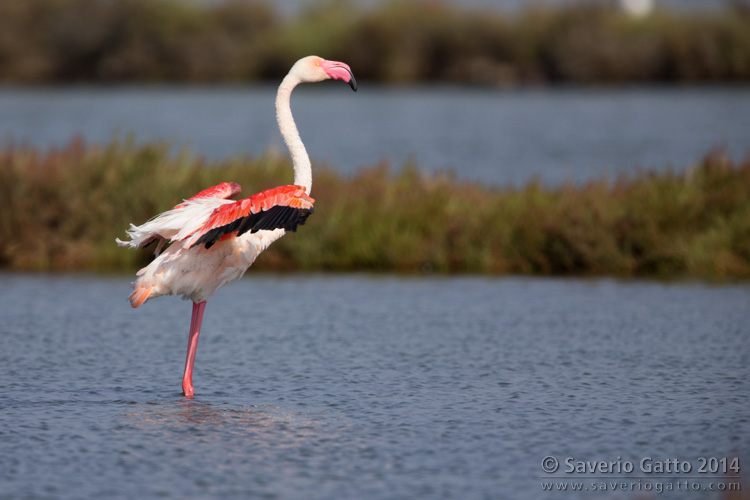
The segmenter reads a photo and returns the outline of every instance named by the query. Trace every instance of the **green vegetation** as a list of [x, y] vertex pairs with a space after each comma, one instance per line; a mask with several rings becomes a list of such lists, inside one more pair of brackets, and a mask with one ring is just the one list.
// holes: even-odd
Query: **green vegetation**
[[[298, 232], [275, 243], [256, 263], [257, 268], [268, 270], [302, 270], [525, 274], [554, 274], [728, 278], [750, 278], [750, 158], [736, 165], [719, 152], [711, 154], [685, 173], [643, 173], [614, 180], [549, 188], [533, 182], [521, 188], [491, 188], [457, 181], [449, 175], [421, 175], [413, 165], [392, 173], [386, 165], [374, 166], [348, 179], [324, 167], [316, 167], [313, 190], [317, 211]], [[206, 187], [222, 181], [238, 181], [244, 186], [246, 195], [292, 181], [291, 165], [285, 157], [238, 158], [211, 165], [186, 153], [170, 156], [167, 144], [136, 145], [128, 141], [88, 147], [76, 139], [64, 148], [42, 153], [26, 147], [13, 146], [0, 149], [0, 268], [24, 270], [133, 270], [149, 261], [150, 251], [133, 251], [115, 246], [114, 237], [123, 237], [129, 222], [140, 223]]]
[[318, 2], [294, 19], [282, 18], [269, 3], [238, 0], [199, 2], [180, 0], [27, 0], [0, 2], [0, 82], [41, 83], [82, 82], [240, 82], [280, 79], [295, 59], [311, 53], [348, 62], [359, 79], [387, 82], [445, 81], [490, 85], [511, 85], [527, 83], [720, 82], [750, 82], [750, 11], [741, 3], [708, 13], [658, 11], [645, 19], [635, 19], [602, 4], [566, 5], [553, 8], [530, 7], [517, 14], [477, 9], [458, 9], [433, 1], [392, 2], [364, 11], [353, 2], [339, 1]]

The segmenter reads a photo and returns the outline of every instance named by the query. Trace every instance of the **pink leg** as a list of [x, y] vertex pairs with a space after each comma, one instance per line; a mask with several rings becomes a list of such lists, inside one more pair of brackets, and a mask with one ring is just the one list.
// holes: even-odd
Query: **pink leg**
[[192, 375], [199, 337], [202, 320], [206, 305], [206, 301], [198, 303], [193, 303], [191, 323], [188, 348], [182, 384], [185, 396], [193, 396], [194, 390], [192, 382]]

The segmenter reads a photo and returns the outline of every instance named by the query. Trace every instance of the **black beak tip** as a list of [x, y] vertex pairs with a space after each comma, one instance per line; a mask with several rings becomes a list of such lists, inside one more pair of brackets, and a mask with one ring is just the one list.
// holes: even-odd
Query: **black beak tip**
[[356, 92], [358, 88], [358, 87], [357, 83], [355, 79], [352, 75], [348, 83], [352, 89], [352, 90]]

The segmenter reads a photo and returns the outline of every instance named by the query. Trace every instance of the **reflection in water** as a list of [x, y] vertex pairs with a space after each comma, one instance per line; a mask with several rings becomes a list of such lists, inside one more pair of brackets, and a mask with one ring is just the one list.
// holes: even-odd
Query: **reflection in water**
[[[184, 398], [170, 403], [147, 403], [119, 416], [121, 423], [147, 432], [152, 431], [157, 432], [164, 438], [184, 439], [190, 436], [198, 437], [201, 441], [214, 440], [229, 442], [233, 441], [246, 453], [249, 442], [255, 447], [270, 447], [276, 450], [297, 447], [322, 439], [322, 423], [300, 412], [288, 412], [277, 406], [267, 405], [243, 407], [226, 403], [211, 403]], [[326, 439], [334, 438], [329, 429], [325, 429]]]
[[301, 424], [305, 426], [315, 425], [314, 421], [305, 419], [301, 413], [284, 412], [280, 407], [269, 405], [242, 407], [236, 407], [227, 403], [216, 404], [183, 398], [170, 404], [162, 403], [146, 403], [141, 410], [124, 413], [122, 416], [129, 424], [144, 428], [153, 425], [160, 427], [171, 424], [177, 426], [193, 425], [199, 428], [212, 427], [234, 427], [266, 429], [276, 428], [285, 429], [290, 425], [295, 426]]
[[151, 425], [160, 426], [169, 425], [194, 424], [200, 426], [210, 425], [215, 426], [223, 426], [231, 422], [236, 423], [240, 422], [248, 426], [256, 425], [258, 421], [267, 419], [267, 413], [263, 410], [257, 410], [255, 406], [248, 408], [228, 408], [185, 398], [181, 400], [175, 400], [172, 404], [162, 403], [148, 403], [137, 411], [128, 412], [122, 415], [128, 422], [139, 427], [147, 428]]

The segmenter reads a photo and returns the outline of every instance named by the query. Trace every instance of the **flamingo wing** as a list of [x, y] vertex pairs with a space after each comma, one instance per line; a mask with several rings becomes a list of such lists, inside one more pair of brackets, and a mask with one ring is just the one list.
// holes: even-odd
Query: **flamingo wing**
[[188, 248], [202, 244], [209, 248], [223, 237], [233, 233], [240, 236], [248, 231], [252, 233], [262, 230], [283, 229], [289, 231], [296, 231], [297, 226], [305, 223], [308, 216], [313, 213], [314, 200], [306, 194], [303, 186], [289, 185], [270, 189], [238, 201], [217, 207], [199, 230], [192, 234], [188, 243]]
[[232, 182], [223, 182], [215, 186], [206, 189], [177, 205], [173, 209], [158, 215], [140, 226], [131, 225], [128, 231], [131, 241], [115, 240], [119, 246], [128, 246], [132, 248], [143, 248], [157, 241], [159, 243], [154, 255], [159, 255], [165, 243], [169, 240], [174, 241], [176, 236], [195, 218], [205, 217], [211, 214], [217, 203], [228, 203], [220, 200], [231, 198], [242, 191], [239, 184]]
[[[212, 197], [224, 199], [228, 199], [233, 197], [241, 192], [241, 187], [238, 183], [232, 182], [223, 182], [219, 184], [201, 191], [187, 200], [184, 201], [196, 200], [195, 199]], [[180, 208], [184, 206], [184, 202], [175, 206], [174, 208]]]

